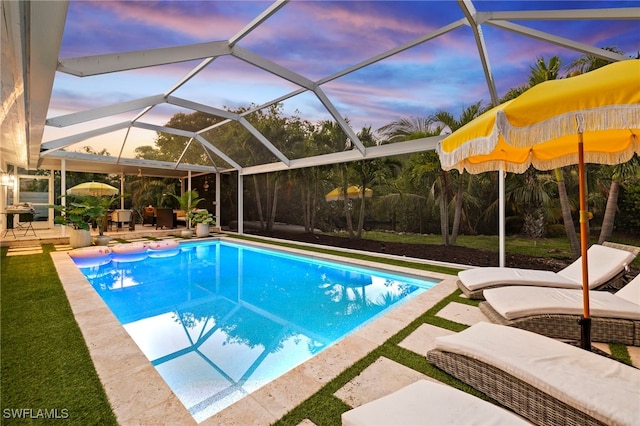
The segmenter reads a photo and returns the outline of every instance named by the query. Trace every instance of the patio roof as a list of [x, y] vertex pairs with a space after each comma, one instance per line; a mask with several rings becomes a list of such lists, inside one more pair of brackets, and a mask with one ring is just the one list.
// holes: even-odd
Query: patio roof
[[[285, 57], [269, 56], [263, 40], [289, 37], [310, 38], [310, 34], [289, 34], [277, 25], [284, 20], [291, 20], [306, 2], [279, 1], [259, 3], [260, 10], [238, 30], [230, 31], [223, 38], [194, 43], [187, 37], [150, 48], [83, 55], [97, 50], [88, 36], [81, 56], [62, 58], [64, 36], [73, 32], [70, 11], [84, 2], [24, 2], [2, 1], [2, 119], [1, 138], [2, 169], [11, 164], [28, 169], [44, 168], [59, 169], [64, 158], [66, 170], [182, 177], [194, 173], [237, 171], [244, 175], [417, 152], [434, 149], [441, 137], [367, 147], [358, 139], [357, 125], [367, 126], [366, 121], [346, 118], [358, 110], [341, 94], [340, 82], [362, 82], [362, 87], [375, 93], [374, 80], [366, 81], [367, 71], [380, 73], [379, 65], [396, 58], [406, 67], [416, 66], [416, 74], [425, 73], [425, 48], [453, 38], [461, 45], [472, 46], [476, 56], [469, 59], [468, 51], [460, 46], [460, 65], [473, 65], [484, 89], [473, 95], [495, 104], [511, 83], [500, 84], [497, 75], [504, 76], [514, 62], [501, 54], [507, 44], [526, 39], [535, 39], [539, 50], [526, 53], [530, 64], [540, 56], [551, 57], [560, 48], [561, 54], [590, 55], [612, 61], [624, 60], [629, 58], [589, 44], [587, 40], [576, 40], [563, 31], [561, 23], [578, 21], [593, 25], [594, 31], [606, 22], [640, 20], [640, 8], [617, 7], [601, 9], [596, 2], [572, 2], [572, 10], [562, 10], [548, 2], [527, 2], [527, 10], [486, 10], [496, 5], [503, 9], [506, 2], [460, 1], [454, 2], [412, 2], [421, 14], [412, 23], [408, 22], [406, 39], [390, 41], [380, 48], [362, 47], [363, 51], [376, 53], [370, 56], [348, 58], [322, 75], [305, 75], [300, 64], [311, 61], [332, 61], [312, 52]], [[254, 127], [248, 117], [255, 112], [279, 103], [292, 103], [304, 95], [315, 103], [309, 108], [323, 111], [310, 118], [322, 117], [337, 122], [351, 142], [353, 149], [294, 159]], [[52, 100], [64, 89], [55, 89], [60, 79], [81, 84], [107, 85], [103, 79], [88, 83], [96, 78], [118, 79], [144, 69], [156, 69], [159, 74], [168, 75], [169, 85], [157, 89], [151, 82], [142, 91], [147, 95], [85, 107], [80, 101], [64, 114], [55, 114], [63, 109]], [[253, 143], [265, 148], [271, 154], [254, 164], [242, 164], [210, 136], [211, 127], [189, 132], [150, 118], [164, 108], [166, 118], [177, 112], [206, 112], [222, 119], [214, 127], [234, 125], [251, 135]], [[204, 148], [209, 160], [206, 164], [189, 164], [181, 157], [175, 162], [146, 160], [132, 157], [132, 133], [179, 135]], [[234, 106], [244, 105], [245, 111], [231, 112], [214, 92], [203, 94], [198, 78], [226, 67], [250, 81], [244, 81], [246, 90], [239, 93]], [[92, 143], [102, 135], [113, 135], [111, 149], [118, 155], [108, 156], [76, 152], [79, 146]], [[252, 79], [259, 70], [272, 84], [271, 97], [258, 96], [251, 90], [264, 82]], [[350, 2], [352, 17], [366, 20], [366, 8], [379, 2]], [[424, 93], [458, 73], [457, 69], [441, 69], [441, 82], [424, 81]], [[404, 115], [401, 108], [393, 109], [395, 98], [384, 102], [391, 122]], [[303, 23], [306, 28], [326, 28], [326, 20], [314, 15], [312, 21]], [[321, 53], [340, 57], [342, 46], [336, 42]], [[443, 8], [455, 10], [445, 21], [437, 18]], [[176, 6], [172, 11], [171, 20], [186, 19]], [[328, 13], [341, 2], [321, 3]], [[438, 56], [427, 62], [429, 68], [439, 68]], [[437, 97], [424, 98], [425, 110]], [[234, 2], [210, 2], [221, 8]], [[416, 33], [415, 22], [423, 23], [421, 32]], [[136, 34], [137, 39], [145, 39], [145, 34]], [[223, 22], [211, 22], [212, 29]], [[353, 43], [367, 43], [363, 37]], [[548, 28], [558, 29], [557, 33], [548, 32]]]

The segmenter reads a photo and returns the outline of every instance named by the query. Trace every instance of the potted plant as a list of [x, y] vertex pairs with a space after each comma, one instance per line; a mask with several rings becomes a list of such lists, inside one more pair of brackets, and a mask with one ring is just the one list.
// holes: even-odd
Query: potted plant
[[95, 245], [109, 245], [110, 237], [103, 234], [109, 222], [109, 210], [112, 203], [118, 198], [117, 194], [109, 197], [107, 196], [96, 197], [92, 196], [86, 196], [82, 204], [88, 205], [98, 213], [96, 220], [98, 227], [99, 234], [95, 239]]
[[192, 222], [196, 224], [196, 237], [204, 237], [209, 236], [210, 229], [210, 225], [215, 222], [215, 217], [205, 209], [202, 209], [195, 212], [190, 212], [189, 215]]
[[89, 246], [91, 244], [90, 225], [91, 221], [100, 218], [104, 213], [102, 206], [84, 199], [83, 202], [69, 202], [68, 205], [51, 205], [49, 206], [62, 214], [55, 217], [54, 222], [58, 224], [66, 225], [72, 228], [70, 235], [70, 245], [74, 248]]
[[168, 194], [178, 201], [181, 210], [182, 210], [187, 214], [186, 230], [182, 231], [182, 236], [189, 239], [192, 235], [191, 224], [191, 219], [190, 214], [192, 211], [203, 198], [198, 198], [198, 192], [195, 190], [189, 190], [191, 191], [186, 191], [180, 196], [172, 194]]

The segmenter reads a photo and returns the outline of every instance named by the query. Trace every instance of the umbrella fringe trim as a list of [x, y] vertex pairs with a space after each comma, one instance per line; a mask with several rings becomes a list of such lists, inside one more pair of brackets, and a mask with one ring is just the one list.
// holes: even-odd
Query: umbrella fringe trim
[[[551, 170], [559, 168], [578, 164], [578, 155], [575, 153], [556, 158], [539, 161], [534, 157], [530, 157], [525, 163], [519, 163], [505, 162], [501, 160], [485, 161], [481, 163], [471, 163], [466, 159], [462, 160], [449, 169], [455, 169], [461, 172], [464, 170], [471, 174], [477, 174], [487, 172], [496, 172], [502, 166], [506, 172], [519, 174], [525, 172], [531, 165], [538, 170]], [[584, 158], [586, 163], [603, 164], [614, 165], [624, 163], [630, 160], [634, 154], [632, 150], [615, 153], [602, 153], [586, 152]]]
[[494, 131], [489, 135], [485, 137], [479, 137], [465, 143], [451, 152], [445, 152], [442, 148], [441, 143], [437, 144], [436, 151], [440, 159], [442, 170], [448, 170], [456, 168], [462, 173], [462, 167], [456, 167], [467, 158], [471, 156], [487, 154], [491, 153], [498, 143], [499, 135], [498, 129], [494, 127]]
[[581, 132], [600, 131], [612, 129], [629, 129], [640, 128], [640, 104], [622, 105], [606, 106], [578, 112], [572, 112], [556, 116], [550, 119], [525, 127], [517, 127], [512, 125], [502, 111], [498, 112], [496, 123], [498, 128], [502, 129], [505, 139], [513, 146], [521, 148], [533, 145], [530, 141], [551, 140], [570, 134], [577, 134]]
[[471, 174], [478, 174], [488, 172], [499, 172], [502, 166], [504, 167], [504, 171], [507, 172], [519, 174], [524, 173], [531, 165], [531, 161], [527, 161], [524, 163], [506, 163], [502, 160], [487, 161], [480, 163], [470, 163], [467, 159], [455, 165], [456, 169], [461, 172], [464, 170]]
[[[587, 163], [613, 165], [625, 163], [633, 157], [634, 152], [630, 150], [626, 151], [613, 153], [595, 152], [584, 152], [584, 162]], [[561, 157], [550, 159], [546, 159], [541, 162], [534, 158], [529, 163], [539, 170], [550, 170], [567, 166], [578, 164], [578, 153], [573, 153]]]

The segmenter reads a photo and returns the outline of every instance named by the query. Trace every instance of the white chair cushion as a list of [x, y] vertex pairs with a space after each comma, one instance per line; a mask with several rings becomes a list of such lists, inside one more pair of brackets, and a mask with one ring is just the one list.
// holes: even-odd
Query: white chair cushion
[[342, 426], [382, 426], [453, 425], [476, 425], [480, 426], [491, 425], [526, 425], [530, 424], [515, 414], [481, 399], [446, 385], [426, 380], [420, 380], [386, 396], [353, 409], [342, 414]]
[[[483, 267], [465, 270], [458, 273], [458, 277], [464, 286], [473, 291], [497, 285], [529, 285], [562, 288], [582, 288], [582, 261], [580, 257], [570, 265], [557, 273], [550, 271], [513, 268]], [[608, 281], [624, 270], [634, 259], [635, 255], [629, 251], [595, 244], [589, 248], [587, 256], [589, 280], [589, 288], [592, 289]]]
[[459, 271], [458, 277], [465, 287], [472, 291], [480, 290], [491, 286], [508, 284], [509, 285], [531, 285], [551, 287], [574, 288], [581, 288], [581, 284], [577, 282], [561, 276], [554, 272], [548, 271], [513, 268], [487, 267], [483, 267]]
[[[583, 313], [583, 291], [579, 290], [525, 286], [507, 286], [484, 290], [484, 297], [494, 310], [507, 319], [512, 320], [534, 315], [555, 314], [580, 315]], [[610, 293], [602, 291], [590, 291], [590, 313], [592, 317], [620, 318], [640, 320], [640, 305], [636, 304]]]
[[636, 304], [640, 305], [640, 275], [637, 275], [634, 279], [619, 290], [615, 294], [617, 297], [622, 298]]
[[[622, 271], [635, 259], [635, 255], [629, 251], [595, 244], [588, 249], [587, 255], [588, 267], [589, 288], [592, 289], [610, 280], [617, 274]], [[568, 279], [581, 283], [582, 281], [582, 259], [579, 258], [569, 266], [558, 272], [558, 274]]]
[[462, 332], [436, 338], [436, 348], [442, 351], [455, 353], [470, 357], [500, 369], [565, 403], [582, 411], [607, 424], [632, 425], [640, 425], [640, 370], [567, 344], [540, 335], [516, 328], [480, 322]]

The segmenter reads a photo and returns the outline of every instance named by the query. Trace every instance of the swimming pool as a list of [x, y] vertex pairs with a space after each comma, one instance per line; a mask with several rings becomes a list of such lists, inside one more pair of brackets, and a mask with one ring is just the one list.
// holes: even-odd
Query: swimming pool
[[179, 250], [134, 257], [114, 257], [103, 266], [80, 268], [89, 281], [196, 421], [202, 421], [298, 365], [344, 337], [365, 323], [432, 286], [433, 282], [278, 252], [223, 242], [183, 243]]

